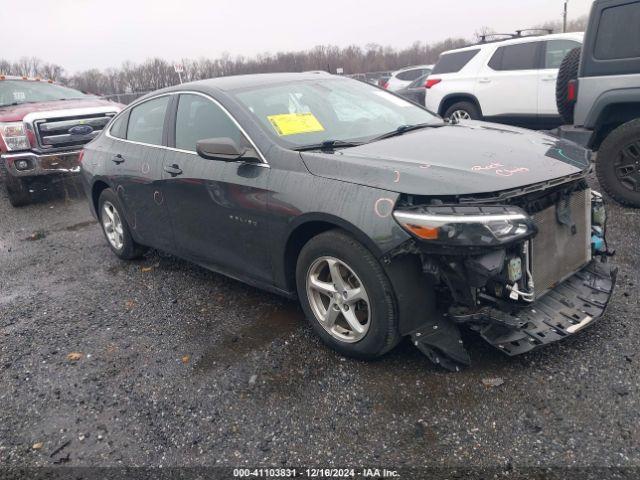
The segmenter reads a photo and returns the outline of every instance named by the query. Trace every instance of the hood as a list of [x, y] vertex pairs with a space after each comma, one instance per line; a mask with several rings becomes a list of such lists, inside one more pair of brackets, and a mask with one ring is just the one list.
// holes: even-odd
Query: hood
[[121, 104], [98, 98], [89, 97], [85, 99], [66, 100], [58, 101], [53, 101], [34, 103], [27, 103], [13, 106], [9, 106], [0, 108], [0, 122], [4, 122], [19, 121], [23, 120], [24, 116], [32, 112], [64, 110], [79, 108], [98, 107], [113, 106], [115, 111], [119, 111], [124, 107]]
[[534, 131], [481, 122], [466, 122], [458, 125], [449, 125], [415, 131], [396, 137], [360, 146], [338, 150], [333, 153], [301, 153], [303, 161], [311, 173], [318, 176], [414, 195], [459, 195], [498, 192], [543, 182], [586, 171], [590, 164], [590, 153], [574, 143]]

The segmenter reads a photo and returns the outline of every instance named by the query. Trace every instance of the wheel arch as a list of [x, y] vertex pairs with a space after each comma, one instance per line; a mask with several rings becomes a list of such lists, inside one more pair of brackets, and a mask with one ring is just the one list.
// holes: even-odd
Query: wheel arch
[[598, 150], [605, 139], [611, 132], [622, 125], [636, 119], [640, 118], [640, 98], [634, 102], [619, 102], [607, 104], [601, 108], [594, 125], [594, 134], [588, 146], [594, 150]]
[[324, 232], [335, 229], [340, 229], [351, 235], [358, 241], [364, 245], [376, 258], [380, 258], [383, 253], [377, 245], [360, 229], [354, 225], [334, 215], [321, 213], [310, 213], [298, 218], [292, 225], [287, 236], [284, 248], [281, 255], [283, 268], [282, 269], [283, 282], [286, 289], [290, 291], [295, 291], [296, 281], [295, 276], [297, 261], [300, 252], [306, 243], [314, 237]]
[[483, 115], [482, 109], [478, 100], [476, 96], [472, 94], [466, 93], [450, 93], [444, 97], [441, 101], [438, 114], [443, 117], [447, 109], [454, 104], [461, 101], [468, 101], [474, 104], [477, 108], [482, 118]]
[[91, 188], [91, 200], [93, 211], [96, 215], [97, 218], [99, 218], [98, 204], [101, 193], [106, 189], [111, 187], [103, 180], [96, 180], [93, 184]]

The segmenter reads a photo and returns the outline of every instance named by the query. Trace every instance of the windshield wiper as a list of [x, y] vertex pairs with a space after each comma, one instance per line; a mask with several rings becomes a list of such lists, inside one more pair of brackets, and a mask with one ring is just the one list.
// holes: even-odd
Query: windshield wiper
[[362, 142], [355, 142], [340, 140], [326, 140], [322, 142], [317, 144], [312, 144], [294, 148], [294, 150], [299, 151], [322, 150], [333, 150], [337, 148], [343, 148], [354, 147], [359, 146], [363, 144]]
[[374, 142], [385, 139], [393, 137], [402, 135], [405, 133], [416, 130], [426, 128], [434, 128], [443, 126], [446, 124], [432, 123], [419, 123], [421, 124], [406, 125], [402, 125], [394, 130], [373, 138], [368, 143]]

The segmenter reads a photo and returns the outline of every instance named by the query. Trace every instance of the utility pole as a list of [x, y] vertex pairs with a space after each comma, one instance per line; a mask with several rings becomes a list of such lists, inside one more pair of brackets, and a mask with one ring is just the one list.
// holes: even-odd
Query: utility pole
[[564, 3], [563, 23], [563, 33], [566, 33], [567, 29], [567, 25], [568, 5], [568, 1], [570, 0], [565, 0]]

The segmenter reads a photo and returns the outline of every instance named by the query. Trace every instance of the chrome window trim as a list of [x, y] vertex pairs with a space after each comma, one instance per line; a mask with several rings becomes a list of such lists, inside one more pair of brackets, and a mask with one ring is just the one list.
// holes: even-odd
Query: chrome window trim
[[120, 138], [111, 135], [111, 129], [117, 118], [124, 114], [128, 111], [144, 103], [164, 96], [168, 96], [184, 94], [191, 94], [200, 96], [212, 102], [222, 110], [229, 118], [246, 138], [258, 154], [261, 160], [261, 163], [241, 161], [239, 162], [267, 168], [271, 168], [269, 164], [261, 151], [246, 131], [229, 111], [218, 101], [209, 95], [200, 92], [189, 90], [180, 90], [159, 94], [134, 103], [128, 106], [124, 109], [113, 119], [105, 130], [105, 134], [108, 138], [119, 141], [139, 145], [159, 148], [198, 156], [197, 152], [189, 150], [179, 149], [174, 147], [170, 147], [162, 145], [157, 145]]

